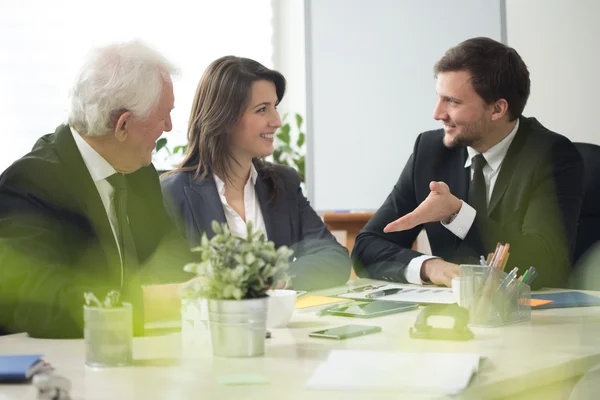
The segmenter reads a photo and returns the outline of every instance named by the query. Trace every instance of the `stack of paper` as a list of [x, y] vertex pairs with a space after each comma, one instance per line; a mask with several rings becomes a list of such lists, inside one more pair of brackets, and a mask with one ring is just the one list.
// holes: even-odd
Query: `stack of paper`
[[456, 298], [451, 288], [431, 286], [419, 286], [404, 284], [391, 284], [375, 289], [357, 293], [342, 294], [339, 297], [354, 299], [368, 299], [368, 295], [388, 289], [400, 289], [397, 293], [376, 298], [376, 300], [391, 301], [398, 301], [430, 304], [451, 304], [456, 302]]
[[349, 391], [358, 390], [388, 390], [414, 392], [425, 392], [448, 395], [461, 393], [466, 389], [474, 373], [478, 371], [481, 356], [476, 354], [462, 353], [416, 353], [333, 350], [328, 359], [317, 368], [307, 383], [308, 388], [324, 390], [345, 390]]

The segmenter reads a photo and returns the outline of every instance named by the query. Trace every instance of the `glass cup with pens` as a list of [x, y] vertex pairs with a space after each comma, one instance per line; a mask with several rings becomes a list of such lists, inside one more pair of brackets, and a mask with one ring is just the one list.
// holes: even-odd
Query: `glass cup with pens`
[[478, 326], [498, 326], [527, 320], [531, 318], [530, 300], [531, 296], [530, 284], [537, 274], [532, 266], [520, 277], [518, 277], [518, 267], [513, 268], [509, 273], [504, 272], [510, 253], [510, 244], [503, 245], [499, 243], [494, 253], [490, 253], [487, 258], [481, 256], [480, 265], [461, 265], [460, 280], [460, 297], [461, 305], [470, 310], [470, 324]]

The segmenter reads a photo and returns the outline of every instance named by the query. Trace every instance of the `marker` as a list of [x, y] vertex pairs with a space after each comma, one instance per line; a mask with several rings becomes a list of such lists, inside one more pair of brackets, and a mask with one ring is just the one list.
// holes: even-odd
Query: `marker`
[[365, 298], [374, 298], [383, 297], [389, 295], [395, 294], [403, 290], [401, 289], [403, 288], [392, 288], [390, 289], [386, 289], [374, 292], [371, 293], [365, 296]]

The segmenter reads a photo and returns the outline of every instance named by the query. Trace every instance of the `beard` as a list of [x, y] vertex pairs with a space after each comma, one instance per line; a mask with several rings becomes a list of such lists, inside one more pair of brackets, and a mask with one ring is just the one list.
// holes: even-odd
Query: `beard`
[[473, 137], [461, 135], [454, 136], [450, 136], [445, 133], [443, 139], [443, 143], [446, 148], [451, 149], [458, 148], [473, 147], [474, 143], [477, 143], [478, 139]]
[[[443, 143], [446, 148], [450, 149], [457, 148], [474, 147], [483, 139], [484, 133], [486, 130], [484, 124], [479, 121], [462, 126], [462, 132], [455, 133], [451, 135], [444, 131]], [[453, 128], [457, 130], [457, 127]]]

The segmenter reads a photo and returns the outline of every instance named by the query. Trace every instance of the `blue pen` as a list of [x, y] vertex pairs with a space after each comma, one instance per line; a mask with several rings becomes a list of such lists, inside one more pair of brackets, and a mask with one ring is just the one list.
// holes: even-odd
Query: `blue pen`
[[516, 266], [499, 285], [497, 289], [498, 290], [502, 290], [510, 284], [510, 283], [515, 277], [518, 271], [518, 269]]

